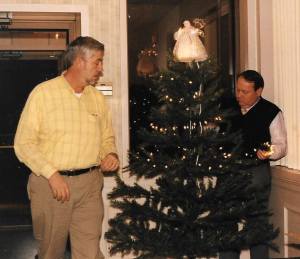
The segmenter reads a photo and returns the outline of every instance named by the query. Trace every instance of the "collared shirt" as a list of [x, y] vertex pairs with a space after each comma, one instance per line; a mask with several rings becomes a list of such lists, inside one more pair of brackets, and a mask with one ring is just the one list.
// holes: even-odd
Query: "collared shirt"
[[259, 102], [260, 98], [258, 98], [255, 103], [251, 106], [246, 108], [241, 108], [241, 113], [244, 115], [245, 114]]
[[[282, 112], [279, 112], [275, 117], [271, 123], [269, 127], [269, 129], [271, 137], [271, 145], [273, 145], [273, 153], [270, 157], [271, 160], [276, 160], [280, 159], [285, 156], [286, 156], [287, 152], [287, 134], [285, 126], [284, 119]], [[259, 99], [250, 107], [241, 109], [241, 111], [243, 115], [245, 114], [258, 103]]]
[[31, 93], [22, 112], [15, 138], [14, 146], [16, 154], [20, 160], [26, 164], [35, 174], [48, 178], [57, 171], [62, 170], [69, 170], [87, 168], [95, 165], [99, 165], [102, 159], [109, 153], [117, 153], [115, 143], [115, 139], [112, 127], [111, 116], [104, 99], [105, 97], [92, 86], [86, 86], [80, 97], [75, 96], [72, 88], [63, 76], [60, 76], [40, 84]]

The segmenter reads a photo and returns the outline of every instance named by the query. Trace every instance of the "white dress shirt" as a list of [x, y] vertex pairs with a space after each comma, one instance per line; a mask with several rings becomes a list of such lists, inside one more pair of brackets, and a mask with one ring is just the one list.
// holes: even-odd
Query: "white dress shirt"
[[274, 153], [270, 156], [271, 161], [272, 160], [277, 160], [287, 155], [287, 134], [284, 121], [283, 115], [281, 111], [276, 115], [276, 116], [271, 123], [269, 128], [271, 137], [271, 143], [273, 146]]
[[[271, 138], [271, 144], [273, 147], [273, 153], [270, 157], [271, 160], [276, 160], [280, 159], [285, 156], [286, 156], [287, 152], [287, 134], [284, 121], [283, 113], [280, 110], [271, 123], [269, 127], [270, 134]], [[247, 113], [251, 108], [255, 106], [258, 101], [255, 104], [250, 107], [245, 109], [241, 109], [241, 111], [243, 115]]]

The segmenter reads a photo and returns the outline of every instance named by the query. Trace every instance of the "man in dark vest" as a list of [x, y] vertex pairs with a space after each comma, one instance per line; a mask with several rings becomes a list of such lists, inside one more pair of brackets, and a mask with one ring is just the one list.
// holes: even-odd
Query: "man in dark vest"
[[[247, 70], [237, 75], [236, 98], [240, 108], [241, 114], [239, 122], [239, 127], [243, 130], [245, 152], [249, 154], [254, 153], [260, 161], [260, 164], [252, 170], [253, 174], [252, 183], [254, 188], [258, 190], [267, 190], [270, 194], [271, 183], [270, 160], [277, 160], [285, 156], [287, 152], [287, 136], [282, 111], [274, 104], [261, 97], [264, 86], [264, 81], [261, 75], [257, 72], [253, 70]], [[268, 258], [268, 247], [265, 245], [258, 245], [250, 248], [251, 259], [263, 259]], [[239, 259], [239, 252], [233, 251], [229, 251], [227, 252], [221, 252], [219, 258], [222, 259]], [[265, 149], [264, 147], [270, 147]]]

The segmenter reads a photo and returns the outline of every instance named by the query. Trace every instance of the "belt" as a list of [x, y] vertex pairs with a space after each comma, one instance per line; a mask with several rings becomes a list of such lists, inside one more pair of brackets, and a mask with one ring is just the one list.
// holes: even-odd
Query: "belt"
[[67, 170], [59, 171], [60, 174], [64, 176], [77, 176], [83, 174], [88, 173], [94, 170], [95, 169], [99, 168], [99, 166], [94, 166], [87, 168], [83, 169]]

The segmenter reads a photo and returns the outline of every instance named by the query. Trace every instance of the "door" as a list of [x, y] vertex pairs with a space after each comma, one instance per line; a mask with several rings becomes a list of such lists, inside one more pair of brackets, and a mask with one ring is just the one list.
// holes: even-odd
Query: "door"
[[26, 186], [29, 173], [29, 169], [23, 164], [18, 161], [14, 153], [13, 146], [14, 136], [20, 115], [30, 91], [39, 83], [45, 80], [56, 76], [58, 72], [58, 60], [36, 60], [0, 59], [0, 76], [1, 80], [0, 85], [1, 92], [0, 113], [0, 123], [1, 127], [0, 134], [0, 175], [1, 179], [0, 184], [0, 225], [4, 226], [11, 225], [25, 225], [30, 224], [29, 201], [27, 197]]
[[1, 98], [0, 105], [0, 180], [0, 227], [27, 225], [31, 226], [31, 220], [29, 202], [26, 187], [28, 178], [30, 171], [25, 165], [19, 162], [15, 155], [13, 147], [13, 142], [15, 133], [21, 112], [31, 90], [39, 83], [57, 76], [60, 72], [61, 63], [60, 60], [63, 52], [70, 41], [80, 35], [80, 14], [76, 13], [41, 13], [17, 12], [11, 14], [12, 20], [6, 25], [0, 26], [0, 94]]

